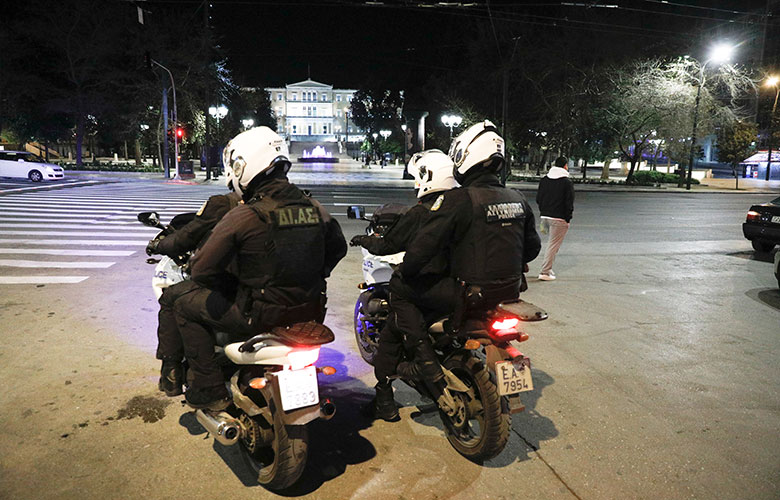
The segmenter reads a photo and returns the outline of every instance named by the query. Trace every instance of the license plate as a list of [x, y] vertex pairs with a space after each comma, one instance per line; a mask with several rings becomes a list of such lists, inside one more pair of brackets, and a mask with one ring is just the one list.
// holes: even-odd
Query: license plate
[[315, 366], [312, 365], [305, 368], [297, 370], [285, 370], [275, 373], [278, 380], [281, 397], [282, 408], [286, 411], [313, 405], [319, 403], [318, 384]]
[[530, 358], [524, 358], [515, 362], [509, 361], [497, 362], [495, 366], [496, 368], [497, 382], [499, 395], [504, 396], [533, 390], [533, 384], [530, 367]]
[[771, 223], [776, 223], [780, 224], [780, 216], [772, 216], [771, 221], [773, 222]]

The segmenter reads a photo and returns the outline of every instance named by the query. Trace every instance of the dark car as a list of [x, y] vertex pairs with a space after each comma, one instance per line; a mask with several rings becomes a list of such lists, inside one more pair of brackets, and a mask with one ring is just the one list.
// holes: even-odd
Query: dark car
[[761, 252], [769, 252], [773, 249], [775, 245], [780, 244], [780, 197], [779, 197], [767, 203], [751, 206], [747, 214], [746, 222], [743, 225], [743, 233], [746, 238], [751, 241], [754, 250]]

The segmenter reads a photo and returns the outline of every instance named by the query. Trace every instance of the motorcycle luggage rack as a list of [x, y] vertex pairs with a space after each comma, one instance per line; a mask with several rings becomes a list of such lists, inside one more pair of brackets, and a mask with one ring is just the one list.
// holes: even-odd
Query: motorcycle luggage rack
[[270, 332], [263, 333], [255, 336], [246, 341], [238, 348], [239, 352], [254, 352], [257, 344], [263, 343], [267, 340], [275, 340], [291, 347], [302, 346], [315, 346], [329, 343], [335, 340], [335, 336], [330, 328], [320, 323], [313, 321], [297, 323], [287, 327], [273, 327]]
[[499, 312], [506, 312], [518, 316], [523, 321], [529, 322], [534, 321], [539, 321], [547, 319], [548, 315], [545, 311], [531, 303], [524, 301], [521, 299], [515, 299], [517, 300], [499, 303], [496, 309]]

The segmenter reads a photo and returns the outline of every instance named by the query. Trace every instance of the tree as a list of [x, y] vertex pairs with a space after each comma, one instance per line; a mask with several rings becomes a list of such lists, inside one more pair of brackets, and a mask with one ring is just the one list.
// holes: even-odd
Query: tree
[[357, 90], [353, 96], [351, 107], [351, 114], [354, 124], [368, 135], [383, 129], [395, 130], [400, 127], [400, 122], [404, 103], [403, 92], [396, 90], [385, 90], [374, 87]]
[[752, 153], [755, 149], [758, 133], [757, 125], [752, 123], [737, 121], [729, 126], [719, 129], [717, 134], [718, 142], [718, 157], [719, 161], [729, 163], [735, 178], [735, 189], [738, 189], [738, 182], [739, 174], [737, 170], [737, 165]]

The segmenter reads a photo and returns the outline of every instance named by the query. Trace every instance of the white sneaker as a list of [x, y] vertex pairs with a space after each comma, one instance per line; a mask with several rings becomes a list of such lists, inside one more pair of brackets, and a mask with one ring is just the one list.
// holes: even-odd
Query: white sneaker
[[538, 277], [539, 280], [546, 281], [552, 281], [556, 279], [555, 275], [553, 274], [540, 274]]

